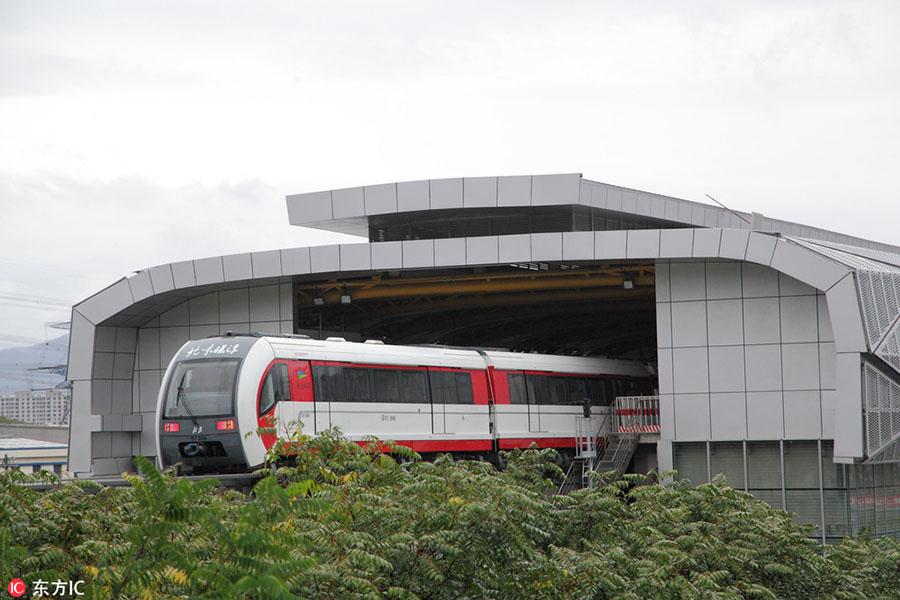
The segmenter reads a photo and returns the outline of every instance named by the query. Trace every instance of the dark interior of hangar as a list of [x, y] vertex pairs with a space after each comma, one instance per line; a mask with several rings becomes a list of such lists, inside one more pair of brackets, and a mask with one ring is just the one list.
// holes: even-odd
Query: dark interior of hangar
[[641, 359], [656, 362], [656, 336], [654, 274], [653, 264], [563, 264], [530, 263], [486, 268], [390, 272], [295, 284], [296, 329], [319, 339], [333, 334], [352, 339], [378, 339], [391, 344], [433, 344], [502, 348], [518, 351]]

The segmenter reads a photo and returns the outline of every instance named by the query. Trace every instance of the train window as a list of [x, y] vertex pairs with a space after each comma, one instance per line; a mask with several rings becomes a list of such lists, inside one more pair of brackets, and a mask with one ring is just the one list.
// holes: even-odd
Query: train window
[[346, 394], [346, 400], [349, 402], [370, 402], [372, 398], [370, 390], [369, 369], [364, 368], [344, 367], [343, 372]]
[[441, 371], [430, 371], [429, 375], [431, 382], [432, 399], [434, 403], [442, 404], [455, 403], [456, 399], [455, 386], [452, 377], [452, 373]]
[[429, 374], [431, 378], [431, 386], [433, 397], [433, 402], [447, 404], [473, 404], [474, 400], [472, 386], [471, 374], [466, 372], [436, 371], [431, 371]]
[[260, 390], [259, 401], [259, 415], [267, 414], [278, 402], [290, 399], [290, 381], [287, 366], [282, 363], [277, 363], [270, 369], [265, 378], [262, 386]]
[[606, 391], [603, 384], [603, 380], [596, 378], [587, 379], [588, 396], [591, 400], [591, 404], [594, 406], [606, 406], [610, 403], [607, 400]]
[[603, 383], [607, 398], [610, 404], [612, 404], [617, 396], [615, 384], [614, 380], [610, 379], [604, 379]]
[[320, 402], [335, 402], [342, 401], [344, 397], [343, 389], [344, 391], [343, 379], [341, 375], [341, 368], [337, 366], [313, 365], [312, 367], [314, 378], [314, 387], [315, 401]]
[[528, 374], [526, 378], [529, 404], [548, 404], [550, 396], [548, 386], [547, 376], [541, 375], [534, 375]]
[[462, 404], [474, 404], [473, 390], [471, 374], [467, 372], [457, 372], [455, 375], [455, 384], [457, 395], [457, 403]]
[[391, 402], [393, 403], [400, 402], [400, 390], [398, 380], [398, 371], [391, 369], [373, 369], [374, 395], [375, 402]]
[[399, 370], [400, 387], [402, 398], [402, 402], [411, 403], [426, 403], [430, 402], [425, 371]]
[[584, 379], [575, 377], [567, 377], [568, 391], [568, 405], [581, 405], [584, 403], [584, 399], [588, 396]]
[[552, 376], [547, 378], [548, 380], [549, 396], [549, 404], [563, 405], [568, 403], [567, 385], [566, 378], [558, 376]]
[[164, 416], [168, 418], [175, 417], [233, 415], [233, 400], [239, 359], [212, 359], [179, 362], [169, 381], [164, 411]]
[[525, 386], [525, 378], [524, 374], [518, 373], [507, 373], [507, 379], [509, 391], [510, 404], [527, 404], [527, 396]]
[[637, 383], [633, 380], [627, 379], [622, 381], [624, 395], [630, 396], [634, 396], [638, 394]]

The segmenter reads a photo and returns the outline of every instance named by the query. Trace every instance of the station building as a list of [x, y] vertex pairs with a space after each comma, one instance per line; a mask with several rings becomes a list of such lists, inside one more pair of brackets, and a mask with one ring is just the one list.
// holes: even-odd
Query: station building
[[73, 307], [68, 372], [73, 385], [69, 469], [86, 477], [132, 470], [133, 455], [153, 456], [157, 392], [168, 361], [185, 341], [225, 332], [260, 331], [381, 340], [394, 344], [435, 343], [644, 360], [659, 373], [660, 433], [642, 446], [631, 468], [676, 469], [695, 485], [722, 474], [733, 484], [815, 526], [825, 542], [868, 528], [877, 535], [900, 532], [900, 247], [775, 219], [587, 180], [578, 174], [464, 178], [393, 183], [287, 196], [289, 223], [360, 236], [369, 242], [296, 248], [197, 259], [147, 268], [124, 278]]

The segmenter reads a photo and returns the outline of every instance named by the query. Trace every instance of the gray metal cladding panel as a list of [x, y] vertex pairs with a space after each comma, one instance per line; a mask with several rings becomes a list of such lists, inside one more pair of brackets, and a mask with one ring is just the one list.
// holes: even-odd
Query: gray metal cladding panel
[[277, 277], [282, 275], [281, 256], [278, 250], [264, 251], [251, 253], [251, 263], [253, 278], [258, 279], [269, 277]]
[[155, 267], [149, 269], [149, 273], [154, 292], [155, 294], [159, 294], [173, 290], [175, 287], [171, 265], [164, 265]]
[[445, 266], [466, 264], [467, 242], [467, 238], [450, 238], [448, 239], [440, 239], [434, 240], [433, 250], [434, 252], [434, 266]]
[[244, 253], [240, 254], [222, 256], [224, 271], [224, 276], [226, 281], [236, 281], [252, 279], [253, 278], [251, 257], [249, 253]]
[[370, 215], [392, 213], [397, 212], [398, 203], [397, 198], [397, 185], [390, 182], [390, 184], [367, 186], [364, 189], [365, 203], [365, 214]]
[[707, 296], [710, 299], [736, 299], [742, 297], [742, 288], [741, 263], [720, 262], [722, 263], [706, 263], [706, 274]]
[[94, 350], [97, 352], [115, 352], [116, 327], [98, 327], [96, 330], [96, 334]]
[[135, 303], [127, 280], [123, 278], [78, 305], [79, 312], [96, 325]]
[[531, 206], [531, 176], [527, 175], [519, 175], [511, 177], [499, 177], [497, 180], [497, 206]]
[[134, 301], [138, 302], [153, 295], [154, 293], [149, 271], [140, 271], [128, 279], [128, 281]]
[[188, 301], [189, 311], [189, 324], [194, 325], [211, 324], [219, 322], [219, 293], [213, 293], [195, 297]]
[[280, 291], [279, 286], [272, 285], [249, 288], [250, 321], [278, 321], [280, 318]]
[[183, 262], [172, 263], [171, 266], [175, 287], [179, 289], [197, 286], [196, 285], [196, 281], [193, 261], [181, 261]]
[[224, 281], [224, 271], [222, 257], [214, 257], [210, 258], [198, 259], [194, 261], [194, 267], [197, 285], [202, 285], [220, 283]]
[[594, 258], [594, 236], [593, 232], [587, 231], [569, 232], [563, 233], [563, 260], [590, 260]]
[[783, 401], [782, 392], [747, 392], [747, 422], [748, 438], [758, 440], [777, 440], [782, 438], [784, 434], [783, 409]]
[[333, 219], [331, 191], [291, 195], [286, 198], [289, 219], [289, 223], [293, 225], [299, 225], [324, 221], [328, 221]]
[[727, 300], [711, 300], [706, 303], [706, 311], [708, 322], [708, 342], [710, 346], [744, 344], [743, 313], [743, 308], [741, 299], [729, 299]]
[[705, 441], [709, 439], [710, 433], [709, 395], [705, 394], [677, 394], [674, 396], [675, 430], [679, 441]]
[[239, 289], [219, 292], [220, 320], [221, 323], [240, 323], [249, 321], [249, 289]]
[[[712, 440], [742, 440], [746, 438], [746, 395], [742, 392], [737, 393], [710, 393], [710, 423]], [[736, 481], [734, 485], [741, 486]]]
[[305, 274], [310, 273], [310, 267], [309, 248], [294, 248], [281, 250], [281, 258], [283, 273], [284, 275]]
[[670, 272], [670, 289], [672, 301], [695, 300], [705, 300], [706, 296], [705, 265], [702, 263], [671, 263], [669, 268]]
[[332, 203], [333, 219], [339, 219], [361, 216], [365, 214], [365, 205], [364, 192], [362, 187], [332, 190]]
[[672, 345], [677, 348], [707, 346], [707, 318], [706, 301], [690, 301], [688, 302], [675, 302], [671, 304], [672, 312]]
[[785, 439], [819, 439], [822, 435], [822, 411], [820, 395], [820, 391], [785, 391], [783, 404]]
[[770, 264], [773, 256], [777, 238], [771, 235], [756, 232], [752, 232], [750, 235], [746, 255], [746, 260], [765, 265]]
[[501, 236], [498, 240], [499, 244], [499, 261], [504, 263], [517, 262], [529, 262], [532, 260], [531, 247], [531, 238], [530, 234]]
[[397, 269], [402, 268], [402, 242], [398, 241], [382, 242], [372, 244], [372, 268], [376, 270]]
[[660, 230], [632, 230], [627, 232], [627, 248], [626, 252], [627, 258], [659, 258], [660, 254]]
[[694, 232], [692, 256], [700, 258], [713, 257], [718, 257], [722, 231], [721, 229], [696, 229]]
[[412, 240], [402, 242], [403, 254], [403, 264], [404, 268], [430, 267], [434, 266], [434, 240]]
[[709, 364], [710, 392], [744, 392], [745, 385], [744, 362], [744, 346], [724, 346], [709, 350]]
[[541, 234], [531, 234], [531, 245], [532, 259], [536, 261], [557, 261], [562, 259], [562, 233], [541, 233]]
[[116, 332], [115, 351], [122, 353], [132, 353], [136, 352], [137, 329], [128, 327], [117, 327]]
[[594, 246], [595, 258], [600, 259], [620, 259], [625, 255], [627, 244], [627, 231], [602, 231], [595, 233], [595, 244]]
[[579, 198], [580, 174], [560, 174], [558, 175], [537, 175], [532, 177], [532, 184], [531, 205], [577, 204]]
[[465, 178], [463, 181], [463, 191], [464, 207], [493, 207], [497, 206], [498, 198], [498, 183], [496, 177], [480, 177], [476, 178]]
[[428, 179], [419, 181], [403, 182], [397, 184], [397, 207], [399, 212], [408, 212], [426, 210], [430, 209], [430, 188]]
[[430, 180], [431, 210], [438, 209], [459, 208], [463, 208], [463, 187], [461, 178], [453, 178], [451, 179], [440, 179]]
[[340, 263], [340, 250], [338, 245], [330, 245], [328, 246], [316, 246], [310, 248], [310, 254], [311, 268], [313, 273], [330, 272], [341, 270]]
[[[465, 239], [466, 251], [466, 264], [496, 264], [498, 260], [498, 238], [495, 236], [485, 236], [483, 237], [474, 237]], [[435, 249], [436, 260], [438, 253], [438, 246], [436, 242]]]
[[676, 394], [689, 393], [707, 393], [709, 389], [708, 356], [708, 350], [705, 346], [700, 348], [673, 348], [674, 390]]
[[693, 247], [694, 229], [668, 229], [660, 231], [659, 252], [660, 258], [683, 258], [692, 256]]
[[720, 258], [725, 258], [739, 260], [744, 260], [746, 255], [750, 232], [745, 230], [727, 229], [723, 229], [719, 253]]
[[368, 270], [372, 268], [371, 261], [371, 252], [369, 244], [345, 244], [340, 246], [340, 265], [342, 271]]

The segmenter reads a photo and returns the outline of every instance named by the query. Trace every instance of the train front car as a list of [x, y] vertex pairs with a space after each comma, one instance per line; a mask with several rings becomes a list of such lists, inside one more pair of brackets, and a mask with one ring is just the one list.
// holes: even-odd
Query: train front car
[[157, 420], [157, 454], [161, 468], [180, 463], [185, 472], [222, 472], [243, 470], [263, 462], [264, 450], [261, 443], [247, 443], [243, 438], [247, 432], [256, 430], [258, 424], [253, 406], [244, 406], [236, 400], [248, 394], [256, 396], [262, 372], [274, 357], [271, 347], [262, 338], [247, 336], [224, 336], [188, 342], [178, 351], [166, 371], [158, 399]]

